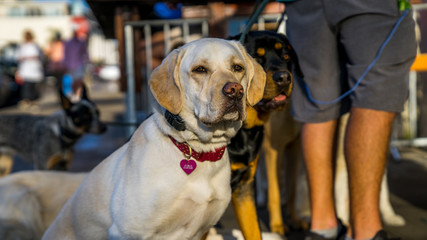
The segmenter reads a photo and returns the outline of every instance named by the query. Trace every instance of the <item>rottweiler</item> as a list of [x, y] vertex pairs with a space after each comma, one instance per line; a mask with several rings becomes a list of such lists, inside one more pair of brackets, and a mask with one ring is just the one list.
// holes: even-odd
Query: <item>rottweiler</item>
[[[235, 213], [241, 230], [246, 240], [257, 239], [261, 239], [261, 233], [256, 210], [254, 192], [254, 182], [257, 165], [264, 132], [264, 125], [268, 119], [271, 112], [285, 109], [292, 91], [294, 73], [302, 77], [303, 75], [299, 66], [297, 56], [285, 35], [271, 31], [251, 31], [245, 38], [243, 44], [248, 52], [263, 68], [266, 73], [266, 84], [262, 100], [253, 107], [247, 107], [247, 117], [243, 126], [228, 146], [231, 164], [232, 174], [231, 187], [232, 185], [232, 201]], [[240, 39], [240, 35], [229, 38], [237, 40]]]

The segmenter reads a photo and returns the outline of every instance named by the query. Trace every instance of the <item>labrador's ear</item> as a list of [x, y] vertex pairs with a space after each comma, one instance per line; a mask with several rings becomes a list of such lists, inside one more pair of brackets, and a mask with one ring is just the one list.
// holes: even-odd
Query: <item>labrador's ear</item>
[[183, 94], [179, 79], [179, 69], [180, 61], [183, 49], [175, 49], [167, 56], [157, 68], [153, 70], [149, 83], [153, 95], [160, 105], [166, 109], [173, 114], [177, 114], [181, 111], [183, 103]]
[[247, 67], [247, 74], [249, 79], [247, 93], [247, 100], [249, 105], [253, 106], [259, 102], [262, 99], [266, 82], [266, 74], [262, 66], [257, 63], [256, 60], [249, 55], [244, 47], [238, 42], [237, 45], [244, 56]]

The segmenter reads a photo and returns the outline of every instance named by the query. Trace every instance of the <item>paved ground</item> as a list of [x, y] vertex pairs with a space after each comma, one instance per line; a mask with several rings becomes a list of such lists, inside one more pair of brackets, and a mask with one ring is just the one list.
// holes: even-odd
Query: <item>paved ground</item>
[[[405, 240], [423, 240], [427, 239], [427, 151], [420, 149], [406, 148], [401, 150], [402, 158], [401, 162], [390, 161], [388, 168], [388, 175], [391, 194], [391, 200], [396, 212], [404, 217], [407, 224], [403, 227], [396, 227], [386, 226], [386, 230], [394, 237], [400, 237]], [[126, 127], [119, 124], [109, 125], [108, 131], [102, 135], [86, 135], [76, 144], [74, 161], [71, 166], [71, 171], [87, 171], [91, 169], [116, 149], [127, 141]], [[89, 87], [91, 99], [98, 104], [101, 112], [101, 120], [109, 122], [123, 122], [124, 111], [125, 107], [124, 95], [118, 92], [114, 83], [98, 82], [92, 82]], [[238, 232], [231, 230], [238, 227], [231, 208], [229, 208], [220, 223], [221, 228], [217, 231], [224, 233], [224, 238], [212, 236], [210, 239], [239, 239]], [[49, 114], [58, 109], [59, 109], [59, 102], [56, 94], [51, 88], [47, 88], [46, 92], [40, 102], [41, 111], [36, 114]], [[261, 222], [263, 229], [267, 231], [267, 212], [265, 207], [259, 207]], [[17, 108], [12, 106], [7, 108], [0, 109], [0, 114], [20, 112]], [[15, 166], [15, 171], [32, 167], [25, 163], [20, 163]], [[290, 239], [298, 239], [300, 232], [292, 232]]]

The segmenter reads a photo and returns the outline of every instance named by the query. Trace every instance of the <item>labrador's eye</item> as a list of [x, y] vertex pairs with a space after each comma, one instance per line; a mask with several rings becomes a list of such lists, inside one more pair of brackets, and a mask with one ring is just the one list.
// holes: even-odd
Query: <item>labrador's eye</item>
[[233, 66], [233, 70], [236, 72], [241, 72], [245, 69], [240, 65], [236, 64], [234, 65]]
[[207, 69], [206, 68], [202, 66], [199, 66], [195, 68], [191, 71], [198, 73], [206, 73], [207, 71]]

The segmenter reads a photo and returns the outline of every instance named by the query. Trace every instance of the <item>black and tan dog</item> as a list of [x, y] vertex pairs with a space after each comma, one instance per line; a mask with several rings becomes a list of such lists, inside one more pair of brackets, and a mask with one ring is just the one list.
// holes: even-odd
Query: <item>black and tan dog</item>
[[[248, 33], [243, 44], [248, 52], [263, 68], [266, 73], [267, 80], [264, 92], [263, 98], [256, 106], [247, 108], [247, 117], [243, 126], [228, 146], [232, 171], [232, 202], [240, 228], [246, 240], [257, 239], [261, 239], [261, 233], [258, 221], [254, 197], [254, 181], [259, 155], [260, 148], [262, 144], [264, 125], [268, 119], [271, 112], [284, 109], [291, 94], [293, 82], [293, 73], [302, 76], [298, 63], [296, 54], [285, 36], [271, 31], [254, 31]], [[241, 36], [235, 36], [234, 39], [239, 39]]]
[[34, 169], [42, 170], [49, 169], [66, 170], [70, 164], [73, 154], [73, 145], [86, 133], [93, 133], [97, 134], [105, 132], [106, 126], [100, 122], [99, 116], [99, 112], [94, 102], [90, 101], [87, 95], [85, 87], [83, 90], [82, 98], [79, 102], [73, 103], [61, 92], [60, 95], [62, 105], [62, 109], [49, 116], [32, 115], [26, 114], [0, 115], [0, 176], [9, 174], [12, 168], [14, 155], [19, 155], [22, 159], [34, 164]]

